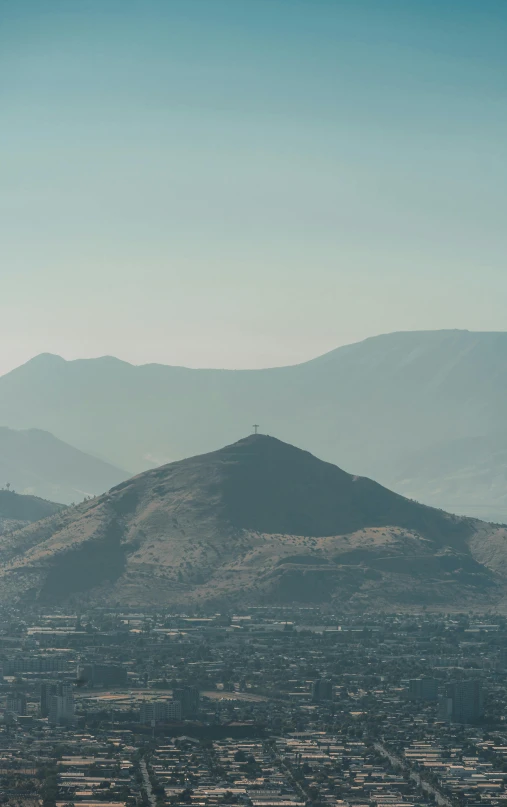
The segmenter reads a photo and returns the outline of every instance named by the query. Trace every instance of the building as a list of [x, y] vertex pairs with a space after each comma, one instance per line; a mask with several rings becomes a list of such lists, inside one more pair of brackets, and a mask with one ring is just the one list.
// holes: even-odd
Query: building
[[80, 677], [93, 686], [113, 687], [116, 686], [126, 686], [128, 679], [127, 674], [127, 670], [123, 667], [119, 665], [105, 664], [98, 664], [94, 663], [85, 665], [80, 673]]
[[51, 694], [49, 701], [49, 712], [48, 717], [50, 725], [72, 725], [74, 721], [74, 701], [73, 688], [72, 684], [62, 683], [58, 683], [55, 688], [55, 694]]
[[438, 700], [438, 681], [435, 679], [427, 677], [421, 677], [421, 678], [409, 680], [409, 697], [411, 700], [434, 701]]
[[42, 682], [40, 688], [40, 711], [41, 717], [48, 717], [50, 708], [51, 697], [57, 693], [57, 684], [54, 682]]
[[10, 676], [22, 673], [41, 673], [62, 672], [66, 670], [68, 665], [66, 658], [60, 655], [36, 655], [32, 657], [17, 657], [5, 660], [3, 663], [3, 676]]
[[480, 680], [461, 680], [447, 684], [445, 690], [445, 696], [443, 702], [443, 707], [445, 715], [453, 722], [462, 723], [473, 723], [478, 721], [483, 715], [483, 694]]
[[318, 679], [313, 683], [312, 690], [312, 697], [314, 702], [329, 701], [333, 700], [333, 686], [331, 681], [327, 679]]
[[165, 722], [169, 720], [181, 720], [182, 714], [181, 703], [178, 701], [142, 701], [140, 708], [140, 723], [145, 724], [152, 724], [161, 722]]
[[199, 690], [194, 686], [184, 686], [173, 691], [173, 697], [175, 701], [180, 701], [181, 706], [182, 717], [193, 717], [199, 711], [200, 697]]
[[166, 710], [167, 720], [171, 721], [177, 721], [181, 720], [182, 716], [182, 710], [181, 703], [175, 700], [167, 702], [166, 706]]
[[6, 707], [6, 711], [17, 715], [22, 716], [26, 715], [26, 697], [24, 693], [20, 692], [12, 692], [7, 695]]

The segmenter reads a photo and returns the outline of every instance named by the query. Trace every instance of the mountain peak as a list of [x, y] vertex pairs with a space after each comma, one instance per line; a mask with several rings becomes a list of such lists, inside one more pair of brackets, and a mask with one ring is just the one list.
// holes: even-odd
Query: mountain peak
[[66, 360], [61, 356], [57, 354], [53, 354], [48, 352], [44, 352], [35, 356], [26, 362], [23, 366], [37, 366], [35, 365], [54, 366], [64, 364], [66, 363]]
[[295, 450], [301, 452], [302, 450], [280, 439], [268, 434], [258, 432], [247, 435], [229, 446], [225, 447], [219, 451], [227, 451], [234, 448], [240, 449], [254, 449], [258, 451], [277, 450], [281, 451], [286, 450], [290, 451]]

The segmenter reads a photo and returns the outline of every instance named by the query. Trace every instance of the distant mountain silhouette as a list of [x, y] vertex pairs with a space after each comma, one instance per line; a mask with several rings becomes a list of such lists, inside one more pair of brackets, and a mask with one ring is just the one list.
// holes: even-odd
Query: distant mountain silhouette
[[461, 438], [441, 442], [419, 451], [409, 453], [398, 461], [396, 474], [393, 474], [392, 485], [398, 492], [445, 509], [503, 523], [507, 523], [507, 434], [493, 433], [489, 435]]
[[370, 480], [350, 474], [282, 441], [263, 435], [253, 435], [223, 449], [144, 472], [100, 496], [8, 536], [0, 545], [0, 596], [58, 601], [91, 599], [94, 603], [142, 606], [215, 602], [334, 602], [346, 607], [392, 607], [401, 604], [431, 604], [490, 605], [503, 597], [507, 578], [506, 529], [455, 516], [409, 501]]
[[67, 504], [80, 501], [86, 496], [95, 495], [103, 492], [127, 478], [129, 474], [100, 459], [91, 456], [63, 442], [47, 432], [36, 429], [20, 431], [0, 427], [0, 480], [11, 485], [18, 493], [25, 493]]
[[0, 489], [0, 535], [5, 532], [14, 530], [29, 524], [48, 517], [62, 511], [64, 505], [48, 501], [34, 496], [17, 494], [14, 490], [7, 489]]
[[[452, 484], [461, 477], [461, 465], [443, 475], [442, 468], [452, 464], [458, 442], [507, 432], [503, 424], [507, 400], [507, 333], [475, 333], [466, 331], [400, 332], [372, 338], [333, 351], [317, 359], [296, 366], [253, 371], [197, 370], [151, 364], [137, 367], [110, 357], [67, 362], [60, 357], [44, 354], [0, 378], [0, 422], [12, 427], [45, 429], [78, 448], [134, 472], [212, 449], [237, 439], [251, 423], [259, 422], [263, 430], [314, 452], [328, 461], [342, 463], [356, 473], [364, 474], [424, 501], [466, 512], [472, 488], [474, 492], [473, 516], [478, 499], [485, 506], [480, 514], [494, 516], [504, 508], [497, 489], [484, 475], [482, 459], [476, 468], [473, 454], [463, 458], [467, 479], [462, 493]], [[419, 471], [418, 452], [426, 456], [424, 476]], [[504, 471], [504, 461], [499, 457], [498, 478]]]

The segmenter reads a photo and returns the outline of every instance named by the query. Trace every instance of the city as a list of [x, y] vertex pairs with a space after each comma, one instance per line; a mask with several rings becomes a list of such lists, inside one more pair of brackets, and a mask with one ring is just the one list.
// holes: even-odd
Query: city
[[190, 614], [93, 610], [85, 613], [4, 611], [1, 622], [2, 698], [0, 797], [4, 804], [91, 807], [121, 807], [174, 805], [242, 804], [251, 807], [296, 807], [306, 805], [406, 807], [436, 803], [450, 807], [507, 803], [506, 649], [507, 619], [497, 615], [438, 614], [425, 612], [340, 617], [324, 608], [296, 607], [251, 607], [240, 613]]

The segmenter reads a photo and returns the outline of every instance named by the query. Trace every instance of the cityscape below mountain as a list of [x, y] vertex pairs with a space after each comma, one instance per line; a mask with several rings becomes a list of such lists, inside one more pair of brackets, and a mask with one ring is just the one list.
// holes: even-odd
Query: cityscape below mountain
[[196, 804], [259, 807], [415, 807], [466, 807], [502, 807], [497, 793], [504, 793], [507, 606], [507, 526], [502, 523], [506, 453], [502, 433], [507, 336], [453, 332], [392, 334], [340, 349], [303, 365], [259, 371], [190, 370], [156, 365], [134, 366], [113, 358], [70, 361], [43, 354], [0, 379], [0, 465], [5, 481], [0, 492], [0, 599], [4, 705], [0, 734], [9, 750], [0, 778], [8, 806], [35, 795], [43, 807], [181, 807]]

